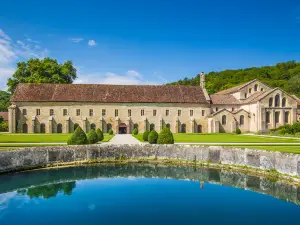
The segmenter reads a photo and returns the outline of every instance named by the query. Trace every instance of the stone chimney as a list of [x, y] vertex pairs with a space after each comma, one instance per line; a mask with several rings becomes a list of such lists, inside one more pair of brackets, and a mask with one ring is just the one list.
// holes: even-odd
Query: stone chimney
[[200, 87], [203, 89], [205, 89], [205, 76], [204, 72], [201, 72], [200, 77]]

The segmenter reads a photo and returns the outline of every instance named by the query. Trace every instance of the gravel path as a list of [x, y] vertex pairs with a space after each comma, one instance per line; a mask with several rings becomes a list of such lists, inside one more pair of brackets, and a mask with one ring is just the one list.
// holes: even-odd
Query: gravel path
[[139, 141], [130, 134], [117, 134], [108, 142], [102, 144], [141, 144], [141, 142]]

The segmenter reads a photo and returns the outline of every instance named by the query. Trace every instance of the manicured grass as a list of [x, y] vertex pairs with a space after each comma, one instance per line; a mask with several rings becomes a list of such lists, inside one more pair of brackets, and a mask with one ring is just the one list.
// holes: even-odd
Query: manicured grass
[[298, 146], [283, 146], [273, 145], [271, 146], [259, 145], [257, 146], [233, 146], [236, 147], [241, 147], [246, 148], [259, 150], [276, 151], [288, 153], [291, 153], [300, 154], [300, 145]]
[[[1, 133], [0, 136], [0, 143], [56, 143], [67, 142], [67, 141], [72, 134], [15, 134]], [[110, 140], [113, 136], [113, 135], [104, 134], [104, 140], [101, 142], [106, 142]]]
[[[225, 134], [189, 134], [175, 133], [177, 134], [173, 134], [175, 142], [189, 142], [193, 143], [198, 142], [225, 143], [274, 143], [280, 143], [299, 142], [300, 144], [300, 138], [299, 140], [295, 139], [289, 139], [287, 138], [285, 139], [273, 137], [263, 137], [247, 135]], [[143, 137], [142, 133], [137, 135], [133, 135], [134, 137], [143, 142]]]

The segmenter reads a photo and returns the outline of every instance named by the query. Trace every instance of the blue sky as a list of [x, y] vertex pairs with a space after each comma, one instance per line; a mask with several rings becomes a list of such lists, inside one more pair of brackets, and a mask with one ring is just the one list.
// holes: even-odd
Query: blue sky
[[48, 56], [56, 59], [61, 62], [71, 59], [78, 70], [78, 79], [76, 83], [161, 84], [187, 77], [192, 77], [201, 72], [217, 71], [225, 69], [233, 69], [274, 64], [281, 61], [294, 60], [300, 61], [300, 2], [293, 0], [280, 1], [276, 0], [203, 0], [193, 1], [189, 0], [181, 1], [158, 0], [144, 1], [139, 0], [129, 1], [114, 0], [108, 1], [82, 1], [70, 0], [34, 1], [1, 1], [0, 26], [0, 88], [5, 89], [6, 80], [14, 71], [16, 62], [32, 57], [42, 58]]

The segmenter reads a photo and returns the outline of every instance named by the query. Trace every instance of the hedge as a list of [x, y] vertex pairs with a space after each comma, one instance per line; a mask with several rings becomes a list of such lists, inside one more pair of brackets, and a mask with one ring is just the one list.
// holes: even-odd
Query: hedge
[[85, 133], [80, 126], [78, 126], [70, 138], [68, 139], [67, 144], [70, 145], [83, 145], [88, 144], [88, 142], [87, 137]]

